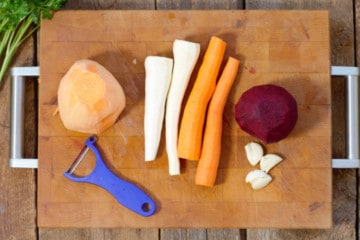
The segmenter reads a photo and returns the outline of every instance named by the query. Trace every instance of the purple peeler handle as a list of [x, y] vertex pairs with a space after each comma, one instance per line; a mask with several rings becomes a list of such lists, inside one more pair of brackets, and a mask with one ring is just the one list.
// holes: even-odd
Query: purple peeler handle
[[64, 173], [64, 176], [73, 181], [78, 182], [82, 182], [94, 184], [106, 190], [112, 194], [117, 200], [121, 204], [131, 210], [142, 216], [146, 217], [150, 216], [154, 214], [156, 210], [156, 204], [147, 194], [134, 184], [126, 181], [120, 178], [110, 171], [103, 161], [99, 151], [95, 146], [96, 138], [95, 136], [92, 136], [87, 139], [85, 143], [87, 147], [93, 151], [96, 157], [96, 165], [93, 171], [89, 175], [82, 177], [78, 177], [74, 176], [68, 171]]

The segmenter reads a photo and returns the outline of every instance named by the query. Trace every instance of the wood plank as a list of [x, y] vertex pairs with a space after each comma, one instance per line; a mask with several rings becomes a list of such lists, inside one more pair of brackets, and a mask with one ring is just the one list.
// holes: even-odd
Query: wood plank
[[161, 229], [160, 235], [160, 239], [163, 240], [173, 240], [192, 239], [203, 240], [207, 240], [207, 234], [206, 229], [196, 229], [176, 228], [163, 228], [165, 229]]
[[152, 0], [130, 0], [132, 1], [124, 0], [116, 0], [112, 1], [104, 0], [68, 0], [64, 6], [63, 5], [63, 9], [68, 9], [68, 10], [72, 9], [85, 10], [116, 9], [154, 9], [155, 7], [155, 2]]
[[235, 229], [216, 229], [218, 228], [210, 229], [171, 229], [167, 228], [165, 229], [161, 229], [161, 235], [160, 239], [163, 240], [168, 240], [166, 239], [173, 240], [191, 239], [202, 240], [215, 240], [219, 239], [234, 240], [239, 240], [246, 239], [244, 234], [241, 232], [246, 233], [245, 230]]
[[220, 239], [233, 240], [237, 240], [246, 239], [246, 234], [245, 236], [246, 231], [245, 230], [237, 229], [208, 229], [207, 232], [207, 240], [215, 240]]
[[116, 239], [129, 240], [146, 239], [153, 240], [158, 239], [159, 234], [157, 229], [123, 229], [113, 228], [109, 229], [95, 228], [91, 228], [65, 229], [61, 228], [55, 229], [57, 228], [45, 229], [41, 228], [40, 234], [39, 235], [39, 239], [64, 240], [64, 239], [99, 240], [103, 240]]
[[[3, 239], [13, 238], [16, 239], [35, 239], [34, 233], [26, 231], [24, 233], [23, 228], [27, 224], [23, 225], [28, 221], [22, 221], [25, 219], [23, 218], [22, 218], [15, 220], [20, 222], [16, 223], [12, 223], [15, 225], [9, 224], [15, 227], [13, 227], [6, 225], [8, 227], [2, 228], [2, 232], [1, 232], [3, 235], [0, 234], [0, 238]], [[108, 231], [112, 231], [114, 230], [98, 230], [102, 232], [102, 233], [95, 234], [89, 232], [92, 232], [92, 230], [85, 229], [81, 229], [78, 234], [71, 234], [71, 233], [67, 235], [66, 236], [70, 237], [66, 239], [85, 239], [81, 236], [89, 236], [85, 238], [88, 239], [98, 239], [92, 236], [97, 236], [102, 235], [109, 236], [109, 235]], [[68, 2], [68, 6], [72, 6], [75, 8], [83, 8], [92, 9], [92, 6], [97, 6], [101, 8], [107, 8], [105, 7], [109, 5], [105, 5], [110, 1], [104, 1], [104, 4], [99, 4], [95, 3], [91, 5], [92, 2], [98, 2], [96, 1], [75, 1], [69, 0]], [[343, 187], [344, 191], [344, 205], [340, 206], [343, 207], [348, 203], [348, 200], [354, 197], [351, 193], [349, 197], [348, 188], [345, 184]], [[63, 234], [56, 232], [59, 231], [70, 232], [60, 229], [55, 230], [57, 231], [52, 231], [48, 229], [46, 229], [50, 231], [48, 232], [53, 232], [53, 234], [49, 234], [45, 237], [40, 239], [56, 239], [56, 236], [59, 234], [64, 236], [64, 232]], [[1, 181], [7, 187], [6, 189], [10, 189], [13, 188], [9, 184], [15, 182], [11, 180], [10, 180], [6, 174], [5, 177], [8, 181], [4, 182], [2, 178]], [[342, 228], [343, 233], [345, 233], [345, 236], [349, 236], [348, 234], [346, 235], [346, 234], [349, 230], [352, 231], [351, 224], [349, 226], [345, 225]], [[347, 215], [351, 218], [345, 218], [337, 220], [340, 221], [351, 222], [353, 221], [351, 217], [352, 215], [349, 210], [349, 215]], [[18, 217], [19, 216], [24, 212], [22, 208], [17, 208], [13, 210], [20, 213], [16, 214], [12, 214]], [[349, 33], [348, 32], [345, 28], [345, 33], [341, 31], [341, 27], [339, 27], [339, 32], [341, 35]], [[344, 178], [353, 178], [353, 176], [347, 176], [343, 177], [340, 173], [339, 176], [340, 180]], [[314, 236], [314, 234], [310, 233], [305, 233], [301, 235], [305, 238], [306, 238], [306, 234], [309, 234], [309, 236]], [[2, 92], [1, 95], [5, 98], [3, 99], [9, 99], [8, 95], [4, 97], [4, 91], [2, 88]], [[23, 186], [27, 186], [23, 189], [28, 189], [27, 181], [24, 181], [25, 184], [21, 183]], [[19, 176], [17, 177], [13, 177], [13, 180], [17, 180], [25, 176]], [[1, 219], [6, 219], [9, 223], [8, 218], [9, 216], [5, 214], [5, 217]], [[120, 1], [111, 1], [114, 3], [118, 5]], [[340, 157], [341, 156], [341, 152], [342, 150], [340, 148], [338, 156]], [[14, 233], [14, 229], [20, 231], [20, 233]], [[8, 108], [6, 104], [5, 104], [0, 107], [7, 108]], [[320, 234], [317, 238], [317, 239], [321, 238], [322, 240], [321, 234], [320, 232]], [[347, 62], [348, 57], [345, 56], [346, 59], [343, 62]], [[344, 171], [343, 174], [348, 174], [348, 171]], [[9, 143], [5, 143], [4, 146], [6, 147]], [[293, 239], [294, 238], [298, 235], [292, 235]], [[344, 143], [338, 141], [342, 146], [343, 144]], [[7, 157], [6, 155], [4, 162], [6, 162]], [[5, 189], [2, 185], [1, 184], [1, 189]], [[294, 4], [293, 0], [292, 2], [291, 0], [290, 4]], [[3, 135], [5, 140], [7, 135]], [[5, 111], [7, 114], [9, 114], [9, 111]], [[337, 62], [341, 63], [342, 59]], [[4, 127], [8, 129], [8, 125]], [[24, 178], [28, 178], [27, 174]], [[338, 111], [342, 109], [337, 108]], [[342, 215], [344, 216], [347, 214], [345, 213]], [[30, 197], [34, 195], [32, 194], [31, 193]], [[339, 44], [340, 47], [343, 44]], [[3, 116], [3, 114], [0, 114], [0, 116]], [[5, 164], [4, 167], [8, 167]], [[334, 179], [335, 182], [338, 179]], [[28, 212], [30, 211], [26, 210], [24, 211]], [[1, 111], [1, 113], [5, 112], [4, 111]], [[22, 189], [21, 193], [24, 190]], [[0, 221], [1, 222], [6, 222], [4, 221]], [[5, 102], [9, 100], [7, 100], [6, 101], [2, 101]], [[340, 205], [341, 201], [339, 201]], [[23, 202], [20, 204], [24, 204]], [[140, 239], [142, 238], [138, 238], [136, 239]], [[2, 171], [1, 173], [3, 173], [3, 170]], [[142, 3], [139, 4], [142, 5]], [[2, 200], [1, 203], [3, 203]], [[6, 148], [1, 148], [4, 149]], [[1, 175], [4, 176], [3, 174]], [[1, 210], [3, 209], [2, 207]], [[96, 229], [95, 232], [97, 231]], [[132, 232], [134, 231], [129, 231]], [[197, 238], [192, 238], [195, 239]], [[226, 239], [228, 238], [223, 238]]]
[[[356, 57], [356, 64], [359, 68], [360, 58], [360, 1], [358, 0], [356, 0], [354, 5], [355, 9], [354, 8], [355, 14], [355, 38], [356, 40], [355, 45], [356, 53], [355, 51]], [[359, 223], [360, 219], [360, 215], [359, 208], [357, 210], [357, 223]], [[357, 235], [357, 239], [359, 238], [360, 234], [360, 229], [359, 226], [356, 233]], [[357, 206], [360, 206], [360, 202], [359, 195], [357, 197]], [[360, 187], [358, 183], [357, 189], [357, 193], [359, 193], [360, 189]], [[357, 175], [359, 178], [359, 172], [358, 170]]]
[[[23, 224], [26, 223], [28, 219], [20, 218], [15, 221], [19, 223], [12, 223], [11, 220], [9, 224], [9, 216], [7, 211], [5, 211], [5, 216], [3, 219], [2, 217], [0, 222], [4, 222], [6, 221], [1, 221], [5, 218], [7, 223], [6, 226], [8, 227], [2, 228], [0, 236], [1, 239], [35, 239], [34, 234], [36, 234], [31, 231], [29, 232], [25, 230], [24, 232], [23, 228], [27, 226]], [[5, 184], [1, 185], [1, 189], [4, 189], [7, 191], [6, 189], [10, 189], [12, 188], [10, 184], [15, 182], [13, 181], [9, 179], [7, 174], [3, 175], [3, 168], [1, 172], [3, 177], [4, 176], [7, 181], [4, 182], [2, 178], [0, 182]], [[347, 185], [346, 184], [343, 186], [344, 192], [344, 200], [343, 198], [344, 204], [340, 207], [344, 207], [348, 202], [348, 200], [354, 198], [353, 194], [351, 193], [349, 194]], [[353, 221], [351, 215], [352, 217], [352, 211], [349, 211], [343, 214], [344, 217], [347, 213], [349, 213], [349, 218], [338, 219], [339, 223], [340, 222], [344, 221], [350, 223]], [[350, 226], [344, 225], [342, 228], [342, 233], [345, 233], [345, 236], [349, 236], [346, 232], [352, 231], [353, 228], [351, 226], [352, 224], [348, 225]], [[15, 214], [11, 211], [13, 215], [17, 217], [22, 215], [24, 211], [23, 208], [18, 208], [12, 210], [14, 210], [14, 212], [20, 212]], [[0, 96], [1, 96], [6, 100], [1, 102], [7, 102], [9, 98], [8, 96], [4, 96], [4, 89], [9, 87], [8, 86], [4, 87], [1, 91]], [[82, 239], [83, 234], [78, 234], [80, 235], [70, 235], [69, 239]], [[1, 110], [0, 112], [1, 112], [0, 116], [6, 118], [8, 118], [9, 110], [5, 111]], [[25, 188], [21, 190], [22, 193], [24, 189], [29, 189], [28, 185], [26, 180], [20, 184]], [[348, 28], [345, 28], [345, 33], [341, 31], [342, 27], [339, 27], [339, 33], [342, 35], [351, 32], [346, 30]], [[339, 176], [340, 180], [344, 178], [352, 178], [355, 177], [350, 174], [350, 176], [348, 176], [343, 177], [340, 173]], [[17, 181], [23, 177], [24, 177], [23, 173], [22, 176], [14, 177], [12, 179]], [[84, 1], [84, 2], [80, 4], [79, 3], [80, 7], [84, 7], [89, 1]], [[6, 155], [3, 162], [7, 162], [7, 157], [6, 150], [3, 153]], [[81, 1], [67, 1], [72, 4], [75, 2], [75, 4], [81, 2]], [[2, 146], [3, 146], [6, 147], [1, 149], [5, 149], [8, 144], [6, 141], [5, 142]], [[352, 59], [345, 56], [346, 59], [343, 62], [347, 63], [348, 59]], [[1, 108], [2, 107], [8, 109], [8, 106], [5, 104], [0, 107]], [[321, 236], [321, 234], [317, 237], [317, 239], [322, 238], [320, 239], [326, 238]], [[346, 175], [350, 172], [348, 171], [344, 171], [343, 174]], [[42, 239], [52, 239], [51, 235], [47, 235], [51, 237], [45, 238]], [[341, 156], [341, 152], [342, 150], [340, 148], [340, 153], [338, 154], [339, 158]], [[7, 113], [6, 117], [2, 114], [3, 112]], [[26, 174], [25, 173], [25, 178], [29, 178], [30, 177]], [[1, 214], [3, 214], [3, 209], [5, 208], [0, 208], [1, 210]], [[25, 210], [26, 214], [27, 216], [28, 214], [29, 210]], [[306, 233], [302, 235], [305, 239], [306, 238]], [[3, 139], [6, 139], [7, 134], [5, 134]], [[339, 64], [341, 64], [342, 60], [338, 60]], [[8, 128], [8, 125], [4, 124], [5, 128]], [[18, 205], [16, 204], [17, 206], [21, 206], [25, 203], [21, 202], [22, 205]], [[310, 233], [309, 236], [314, 236], [314, 234]], [[20, 232], [16, 233], [13, 231], [16, 230]], [[3, 185], [8, 187], [7, 188], [3, 188]], [[292, 234], [293, 238], [297, 236]], [[294, 4], [294, 2], [290, 2], [290, 4]], [[340, 142], [340, 146], [344, 144]], [[1, 204], [3, 204], [2, 198], [1, 200]], [[339, 201], [339, 206], [341, 202], [342, 201]], [[338, 45], [340, 46], [344, 45], [340, 44]], [[5, 163], [4, 167], [7, 167]], [[30, 197], [34, 195], [30, 194]], [[11, 199], [12, 201], [11, 195], [9, 199]], [[3, 205], [7, 206], [9, 205], [5, 204]], [[28, 217], [32, 219], [34, 218], [32, 217]], [[93, 234], [87, 234], [91, 236]], [[341, 16], [346, 16], [346, 14], [344, 15]], [[90, 238], [93, 239], [97, 239], [95, 238]], [[335, 181], [338, 179], [334, 179]], [[29, 204], [33, 205], [33, 203]], [[348, 44], [344, 44], [345, 45], [345, 46]], [[29, 56], [32, 55], [31, 53]], [[10, 174], [13, 174], [13, 170], [12, 173]], [[3, 123], [3, 121], [0, 122]], [[335, 236], [334, 239], [336, 239]], [[31, 213], [31, 208], [30, 211]], [[13, 227], [10, 226], [12, 225]], [[89, 230], [84, 230], [87, 231]]]
[[[333, 170], [333, 187], [334, 205], [333, 227], [329, 230], [312, 230], [308, 231], [292, 230], [271, 230], [267, 229], [261, 230], [248, 230], [248, 240], [259, 239], [296, 239], [300, 238], [323, 239], [355, 239], [356, 237], [356, 207], [356, 170]], [[354, 53], [354, 35], [353, 14], [352, 1], [293, 1], [279, 0], [271, 1], [255, 0], [250, 0], [246, 2], [246, 9], [328, 9], [330, 12], [330, 24], [332, 65], [347, 65], [351, 66], [355, 64]], [[341, 158], [345, 157], [345, 134], [344, 87], [345, 87], [343, 79], [335, 78], [332, 83], [332, 93], [333, 97], [332, 108], [335, 113], [332, 120], [333, 128], [333, 145], [332, 150], [334, 158]]]
[[[10, 120], [10, 78], [7, 74], [2, 82], [0, 89], [0, 134], [1, 138], [0, 143], [0, 162], [2, 163], [0, 167], [0, 187], [1, 191], [0, 198], [0, 222], [1, 226], [0, 235], [0, 239], [19, 239], [32, 240], [36, 239], [36, 198], [36, 175], [34, 170], [28, 169], [13, 169], [8, 166], [9, 156]], [[26, 96], [25, 107], [26, 111], [25, 120], [25, 157], [36, 157], [37, 146], [36, 135], [37, 131], [36, 124], [36, 118], [37, 114], [36, 107], [36, 97], [35, 90], [37, 85], [35, 80], [28, 80], [26, 84]], [[30, 37], [19, 50], [11, 66], [32, 66], [34, 61], [34, 38]]]
[[[38, 233], [39, 240], [55, 239], [53, 240], [62, 239], [102, 240], [112, 239], [137, 240], [145, 239], [154, 240], [158, 239], [159, 234], [157, 229], [145, 229], [123, 228], [114, 228], [110, 229], [104, 228], [98, 228], [90, 229], [86, 228], [78, 229], [59, 229], [39, 228]], [[64, 7], [64, 9], [87, 9], [91, 10], [98, 9], [155, 9], [154, 1], [146, 0], [137, 0], [129, 1], [123, 0], [117, 1], [95, 0], [69, 0]]]
[[[209, 1], [205, 0], [191, 1], [164, 0], [157, 0], [157, 9], [165, 9], [169, 10], [176, 9], [243, 9], [243, 1], [236, 1], [232, 0], [226, 1]], [[234, 238], [240, 240], [245, 238], [246, 231], [234, 229], [235, 230], [223, 229], [206, 229], [208, 239], [212, 239], [211, 236], [217, 236], [221, 235], [226, 232], [221, 238], [213, 238], [216, 239], [234, 239], [232, 236], [236, 236]], [[192, 238], [186, 238], [189, 239], [203, 239], [202, 230], [196, 229], [161, 229], [161, 239], [177, 239], [173, 237], [180, 232], [186, 232], [185, 235], [197, 236]], [[238, 235], [234, 234], [235, 231]], [[182, 4], [182, 6], [179, 5]]]
[[213, 1], [204, 0], [156, 0], [156, 9], [162, 10], [163, 9], [169, 10], [180, 9], [184, 10], [187, 9], [189, 10], [192, 9], [202, 10], [207, 9], [242, 9], [243, 7], [243, 3], [242, 1], [234, 0], [211, 0]]
[[[231, 230], [227, 229], [169, 229], [160, 229], [160, 238], [164, 240], [183, 239], [204, 239], [204, 230], [206, 233], [207, 239], [235, 239], [239, 240], [246, 239], [246, 230], [234, 229]], [[243, 9], [243, 1], [231, 0], [217, 0], [213, 1], [203, 0], [190, 1], [186, 0], [185, 1], [173, 0], [156, 0], [157, 9], [173, 10], [174, 9]], [[179, 238], [179, 236], [193, 236], [191, 237], [185, 237]]]

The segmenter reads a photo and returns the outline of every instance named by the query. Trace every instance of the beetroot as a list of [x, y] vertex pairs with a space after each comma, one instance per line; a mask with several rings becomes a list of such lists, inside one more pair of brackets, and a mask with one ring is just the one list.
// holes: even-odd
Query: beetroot
[[270, 84], [265, 85], [261, 85], [253, 87], [243, 93], [235, 107], [235, 118], [242, 130], [262, 140], [267, 143], [276, 142], [288, 136], [288, 135], [294, 127], [297, 121], [298, 117], [297, 103], [293, 96], [286, 90], [282, 87]]

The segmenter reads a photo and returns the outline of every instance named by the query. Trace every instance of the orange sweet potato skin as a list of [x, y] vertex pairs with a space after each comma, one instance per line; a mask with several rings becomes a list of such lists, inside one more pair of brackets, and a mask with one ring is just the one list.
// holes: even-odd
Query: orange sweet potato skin
[[117, 119], [126, 106], [126, 101], [124, 92], [122, 87], [110, 72], [100, 64], [92, 60], [86, 59], [82, 59], [75, 62], [61, 80], [58, 89], [58, 104], [60, 117], [66, 129], [78, 132], [94, 134], [98, 134], [103, 132], [114, 124]]

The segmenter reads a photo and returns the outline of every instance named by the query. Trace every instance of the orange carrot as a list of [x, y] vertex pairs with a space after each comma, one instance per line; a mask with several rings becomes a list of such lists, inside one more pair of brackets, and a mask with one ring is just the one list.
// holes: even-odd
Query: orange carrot
[[209, 108], [207, 113], [205, 130], [203, 144], [201, 154], [196, 173], [195, 182], [197, 185], [212, 186], [215, 184], [218, 166], [219, 165], [221, 150], [222, 126], [223, 112], [229, 93], [237, 74], [239, 65], [239, 60], [229, 57], [215, 90], [214, 94], [209, 105]]
[[199, 160], [201, 151], [202, 138], [207, 106], [214, 92], [217, 78], [226, 48], [226, 42], [219, 38], [213, 36], [211, 38], [196, 79], [192, 90], [185, 106], [185, 107], [180, 127], [178, 142], [178, 157], [191, 160]]

